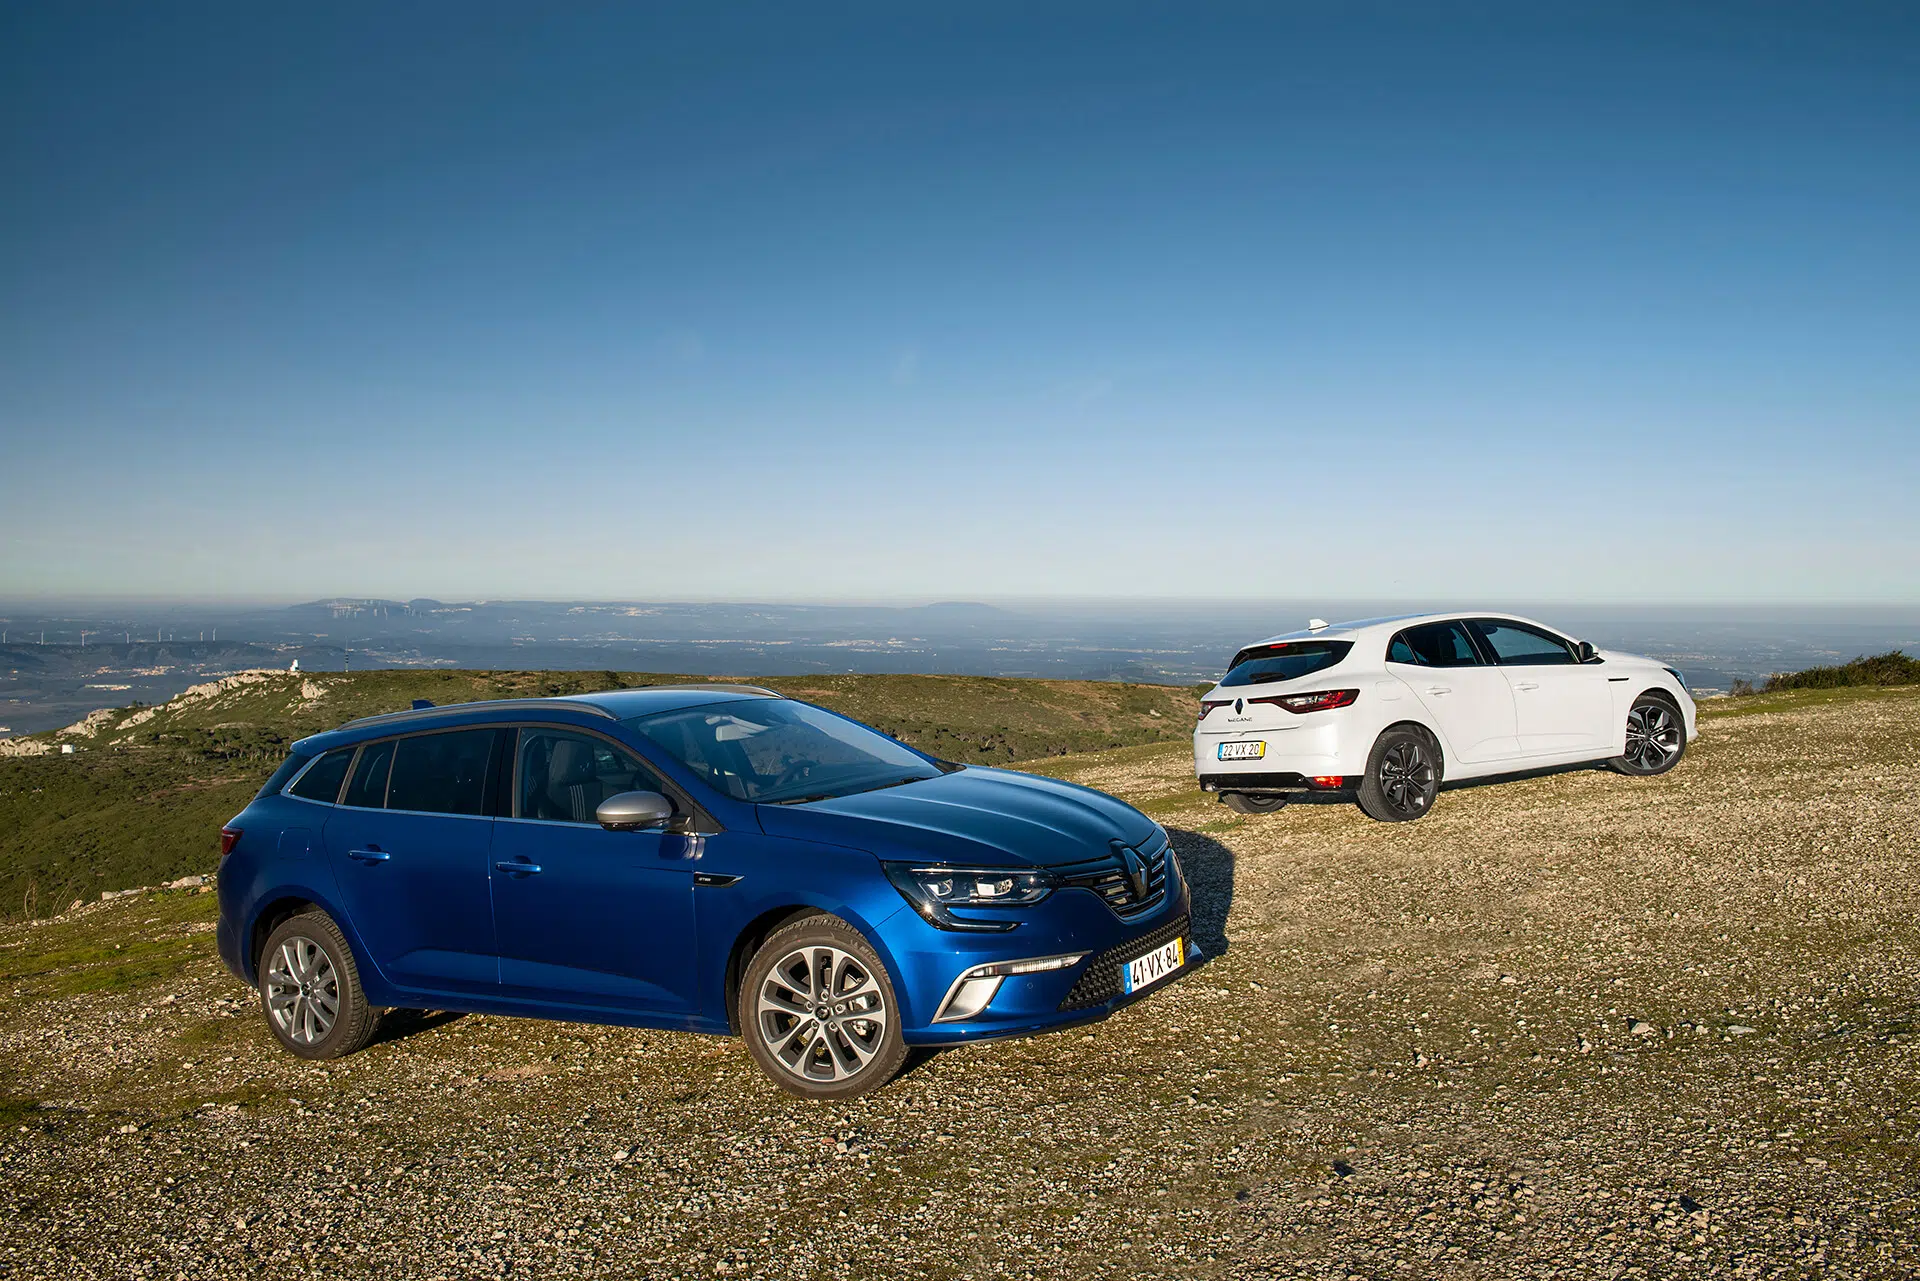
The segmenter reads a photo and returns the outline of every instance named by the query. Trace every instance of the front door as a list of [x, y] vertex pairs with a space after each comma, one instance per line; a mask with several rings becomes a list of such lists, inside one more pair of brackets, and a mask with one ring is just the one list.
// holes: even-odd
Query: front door
[[1613, 730], [1612, 696], [1604, 663], [1580, 664], [1570, 642], [1545, 630], [1505, 619], [1476, 619], [1472, 625], [1497, 660], [1513, 695], [1520, 749], [1528, 757], [1560, 757], [1608, 748]]
[[1515, 758], [1519, 753], [1513, 696], [1500, 670], [1483, 664], [1462, 622], [1452, 621], [1411, 627], [1394, 637], [1389, 647], [1387, 668], [1411, 689], [1446, 739], [1451, 755], [1462, 763], [1479, 763]]
[[479, 729], [419, 735], [365, 744], [354, 763], [341, 803], [327, 816], [322, 837], [348, 920], [378, 970], [390, 983], [422, 994], [497, 993], [498, 979], [488, 878], [493, 821], [485, 816], [484, 789], [497, 730]]
[[627, 749], [592, 734], [524, 727], [519, 734], [512, 817], [496, 822], [490, 870], [503, 993], [515, 997], [573, 1005], [669, 1014], [687, 1014], [693, 1009], [693, 870], [698, 838], [658, 831], [607, 831], [593, 820], [599, 802], [623, 790], [664, 791], [659, 779]]

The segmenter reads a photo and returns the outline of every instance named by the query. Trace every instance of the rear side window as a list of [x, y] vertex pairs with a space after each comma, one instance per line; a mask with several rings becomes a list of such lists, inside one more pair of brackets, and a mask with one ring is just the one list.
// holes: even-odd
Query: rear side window
[[1264, 684], [1291, 680], [1335, 666], [1345, 658], [1352, 648], [1352, 641], [1308, 641], [1253, 647], [1238, 653], [1230, 670], [1220, 681], [1221, 686], [1235, 686]]
[[1480, 660], [1463, 624], [1457, 621], [1428, 624], [1410, 628], [1394, 636], [1388, 651], [1388, 661], [1435, 667], [1459, 667], [1480, 665]]
[[1570, 665], [1578, 661], [1567, 641], [1536, 628], [1506, 620], [1480, 619], [1473, 624], [1501, 665]]
[[337, 801], [342, 783], [353, 757], [355, 748], [348, 747], [334, 750], [321, 757], [298, 781], [290, 790], [290, 794], [305, 799], [331, 804]]
[[280, 793], [289, 781], [312, 758], [308, 755], [296, 753], [289, 755], [273, 773], [256, 794], [255, 800]]
[[489, 766], [497, 730], [477, 729], [412, 736], [398, 741], [386, 793], [386, 807], [390, 809], [465, 815], [482, 815]]
[[342, 803], [349, 806], [379, 808], [384, 807], [388, 780], [395, 744], [394, 739], [364, 745], [352, 773]]

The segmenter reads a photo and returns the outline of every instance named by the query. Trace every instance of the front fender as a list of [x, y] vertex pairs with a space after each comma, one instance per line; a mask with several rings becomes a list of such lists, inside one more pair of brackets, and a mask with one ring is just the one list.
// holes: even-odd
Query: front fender
[[886, 919], [907, 906], [880, 871], [875, 855], [865, 851], [732, 830], [708, 838], [697, 872], [700, 876], [739, 877], [730, 885], [695, 885], [694, 902], [698, 977], [695, 1018], [713, 1030], [725, 1032], [731, 1025], [726, 991], [728, 963], [743, 934], [768, 915], [798, 909], [831, 914], [858, 932], [878, 954], [897, 992], [903, 987], [900, 968], [879, 929]]

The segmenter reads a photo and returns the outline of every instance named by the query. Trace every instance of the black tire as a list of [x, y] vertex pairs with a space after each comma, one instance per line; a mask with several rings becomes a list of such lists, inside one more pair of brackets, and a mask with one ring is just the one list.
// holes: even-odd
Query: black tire
[[897, 1074], [909, 1053], [900, 1027], [901, 1009], [884, 966], [860, 933], [835, 916], [815, 915], [785, 925], [768, 936], [744, 968], [736, 1004], [737, 1024], [758, 1067], [777, 1085], [794, 1095], [815, 1100], [848, 1098], [878, 1089]]
[[1283, 795], [1255, 795], [1233, 792], [1221, 793], [1221, 802], [1234, 813], [1249, 815], [1274, 813], [1288, 806], [1289, 798]]
[[1683, 756], [1687, 744], [1684, 718], [1673, 703], [1659, 695], [1643, 694], [1629, 708], [1625, 754], [1608, 761], [1609, 766], [1621, 774], [1638, 777], [1651, 777], [1670, 771]]
[[336, 923], [324, 912], [314, 911], [290, 918], [273, 931], [262, 950], [257, 971], [262, 1014], [282, 1047], [304, 1059], [333, 1059], [364, 1049], [374, 1034], [379, 1016], [365, 1001], [353, 955]]
[[1381, 822], [1401, 822], [1419, 819], [1429, 812], [1437, 796], [1443, 765], [1439, 747], [1425, 732], [1410, 726], [1394, 726], [1383, 732], [1374, 744], [1356, 800], [1359, 807], [1370, 817]]

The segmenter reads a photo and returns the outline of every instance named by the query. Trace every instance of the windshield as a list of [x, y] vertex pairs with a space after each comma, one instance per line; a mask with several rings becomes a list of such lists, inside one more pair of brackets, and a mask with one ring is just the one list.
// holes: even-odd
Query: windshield
[[1343, 660], [1352, 647], [1352, 641], [1316, 641], [1287, 643], [1250, 648], [1236, 655], [1232, 669], [1218, 682], [1223, 686], [1255, 685], [1290, 680], [1329, 668]]
[[786, 699], [742, 699], [628, 719], [626, 723], [721, 792], [737, 800], [761, 803], [787, 803], [830, 798], [938, 776], [942, 771], [918, 754], [874, 730], [813, 707]]

